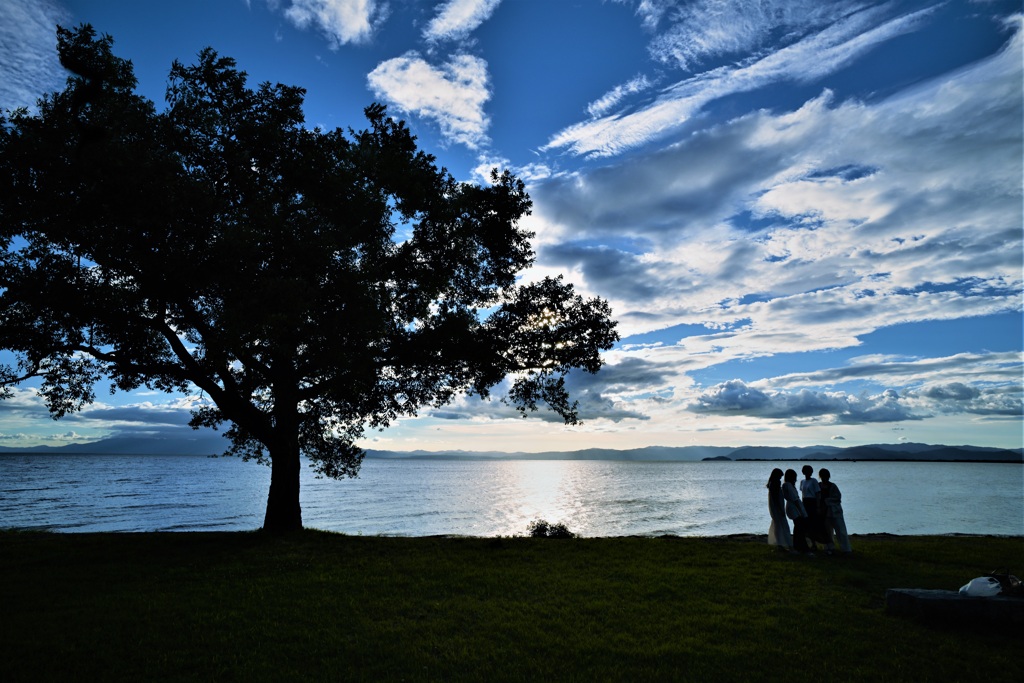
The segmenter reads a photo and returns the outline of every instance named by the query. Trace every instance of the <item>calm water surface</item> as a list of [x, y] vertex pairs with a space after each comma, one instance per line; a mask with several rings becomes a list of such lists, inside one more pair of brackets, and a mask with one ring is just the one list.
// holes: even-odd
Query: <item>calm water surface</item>
[[[351, 534], [412, 536], [454, 534], [486, 536], [524, 534], [531, 519], [561, 522], [584, 536], [661, 535], [700, 536], [767, 532], [768, 523], [765, 482], [773, 466], [797, 468], [804, 463], [742, 462], [472, 461], [366, 460], [358, 479], [338, 481], [315, 478], [308, 469], [303, 476], [301, 501], [305, 526]], [[188, 456], [4, 456], [0, 456], [0, 527], [49, 529], [67, 532], [249, 530], [261, 527], [269, 483], [269, 468], [231, 458]], [[1024, 467], [1018, 464], [825, 462], [811, 464], [829, 468], [843, 495], [846, 520], [851, 533], [1024, 535]]]

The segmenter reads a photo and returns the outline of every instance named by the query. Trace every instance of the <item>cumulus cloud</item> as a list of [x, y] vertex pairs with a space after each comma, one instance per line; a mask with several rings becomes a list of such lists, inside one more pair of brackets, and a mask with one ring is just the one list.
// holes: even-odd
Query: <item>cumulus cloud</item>
[[388, 15], [388, 4], [377, 0], [291, 0], [284, 11], [284, 16], [300, 29], [316, 28], [327, 37], [333, 50], [349, 43], [364, 43], [370, 40], [376, 27], [385, 21]]
[[[210, 436], [214, 432], [205, 429], [198, 432], [187, 426], [198, 398], [190, 396], [174, 398], [164, 402], [145, 401], [115, 405], [99, 402], [88, 405], [81, 411], [68, 414], [57, 423], [52, 420], [44, 402], [34, 388], [12, 388], [12, 397], [0, 401], [0, 416], [4, 429], [0, 438], [7, 446], [30, 446], [44, 444], [59, 445], [72, 442], [85, 442], [114, 437], [131, 437], [192, 439]], [[52, 425], [72, 426], [72, 431], [55, 432]]]
[[946, 384], [933, 384], [925, 388], [921, 391], [921, 395], [928, 398], [939, 400], [948, 400], [963, 401], [976, 399], [982, 392], [978, 389], [960, 382], [953, 382]]
[[804, 389], [794, 392], [764, 391], [748, 385], [740, 380], [731, 380], [706, 389], [686, 409], [697, 413], [727, 415], [744, 415], [764, 418], [786, 420], [792, 423], [814, 419], [830, 424], [860, 424], [876, 422], [888, 422], [923, 419], [924, 415], [915, 415], [901, 399], [899, 393], [890, 389], [874, 395], [863, 394], [853, 395], [843, 392], [815, 391]]
[[33, 107], [39, 97], [62, 87], [66, 74], [59, 63], [56, 51], [56, 24], [67, 25], [71, 17], [59, 3], [48, 0], [6, 0], [0, 4], [0, 109], [13, 110], [20, 107]]
[[502, 0], [447, 0], [438, 7], [436, 16], [430, 21], [424, 30], [423, 35], [427, 41], [458, 40], [464, 38], [490, 17]]
[[489, 120], [484, 111], [484, 104], [490, 97], [486, 62], [478, 57], [466, 54], [455, 55], [438, 67], [433, 66], [413, 51], [403, 56], [383, 62], [368, 75], [368, 83], [376, 96], [404, 112], [436, 121], [446, 139], [475, 149], [486, 142]]
[[31, 441], [32, 439], [36, 438], [36, 435], [32, 435], [19, 432], [17, 433], [0, 433], [0, 442], [10, 442], [15, 444], [19, 444]]
[[18, 387], [11, 387], [9, 397], [0, 401], [0, 414], [8, 421], [11, 414], [25, 414], [48, 415], [44, 402], [34, 389], [26, 389]]
[[958, 381], [946, 384], [931, 384], [918, 390], [907, 391], [908, 398], [915, 399], [922, 405], [939, 414], [964, 414], [1020, 419], [1024, 414], [1024, 393], [1020, 383], [981, 387], [968, 385]]
[[[791, 374], [750, 382], [736, 379], [716, 384], [695, 393], [686, 405], [686, 410], [700, 414], [744, 416], [785, 422], [791, 425], [810, 424], [863, 424], [875, 422], [915, 421], [942, 415], [971, 415], [1019, 419], [1024, 413], [1024, 387], [1021, 380], [1022, 353], [962, 354], [941, 358], [854, 363], [849, 366], [801, 374]], [[856, 379], [886, 388], [874, 392], [864, 391], [856, 393], [826, 387]]]
[[124, 428], [132, 426], [154, 427], [159, 426], [187, 426], [191, 416], [191, 406], [180, 402], [160, 404], [146, 402], [121, 406], [110, 406], [102, 404], [92, 404], [81, 411], [68, 416], [65, 420], [71, 422], [102, 423], [109, 428]]

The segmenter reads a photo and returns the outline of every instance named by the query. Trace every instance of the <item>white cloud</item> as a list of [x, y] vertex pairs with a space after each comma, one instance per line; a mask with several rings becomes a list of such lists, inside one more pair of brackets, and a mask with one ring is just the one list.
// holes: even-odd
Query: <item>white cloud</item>
[[919, 385], [922, 396], [934, 399], [953, 400], [975, 399], [979, 396], [978, 384], [1020, 385], [1020, 373], [1024, 357], [1019, 351], [980, 354], [966, 353], [946, 357], [908, 360], [870, 360], [866, 362], [855, 362], [845, 367], [824, 369], [806, 373], [789, 374], [764, 380], [756, 385], [777, 388], [830, 385], [856, 380], [865, 380], [881, 384]]
[[808, 421], [836, 424], [861, 424], [875, 422], [896, 422], [921, 420], [940, 415], [975, 415], [1019, 419], [1024, 412], [1018, 364], [1016, 381], [1001, 385], [970, 385], [960, 382], [932, 382], [923, 387], [889, 388], [874, 394], [802, 388], [794, 391], [766, 389], [737, 379], [718, 384], [700, 393], [687, 407], [690, 412], [721, 415], [740, 415], [786, 421], [795, 426]]
[[[192, 409], [204, 401], [195, 395], [170, 397], [161, 402], [133, 401], [137, 394], [128, 394], [128, 402], [116, 405], [100, 401], [87, 405], [80, 411], [66, 415], [58, 423], [54, 422], [36, 389], [15, 387], [10, 398], [0, 401], [0, 442], [7, 446], [28, 447], [39, 445], [60, 445], [110, 438], [156, 437], [187, 440], [209, 439], [217, 434], [210, 429], [192, 430], [188, 425]], [[72, 431], [56, 432], [53, 426], [73, 427]], [[219, 436], [214, 441], [219, 444]]]
[[881, 9], [861, 11], [843, 19], [815, 34], [740, 67], [720, 67], [682, 81], [664, 89], [654, 101], [632, 113], [610, 115], [572, 125], [553, 135], [543, 150], [567, 149], [575, 154], [593, 157], [613, 156], [663, 137], [680, 129], [708, 103], [728, 95], [752, 91], [780, 81], [807, 82], [837, 70], [880, 43], [914, 29], [930, 10], [923, 10], [888, 21], [881, 21]]
[[442, 133], [448, 141], [464, 144], [473, 150], [486, 143], [489, 120], [484, 111], [484, 104], [490, 97], [486, 62], [478, 57], [466, 54], [455, 55], [439, 67], [432, 66], [414, 51], [403, 56], [383, 62], [368, 75], [369, 86], [377, 96], [404, 112], [435, 120], [439, 125]]
[[37, 437], [26, 433], [16, 432], [18, 433], [0, 433], [0, 442], [11, 442], [17, 445], [28, 442]]
[[9, 388], [11, 393], [10, 397], [0, 401], [0, 413], [5, 423], [9, 423], [11, 416], [36, 415], [48, 415], [44, 402], [35, 389], [28, 389], [15, 386]]
[[1000, 53], [960, 71], [876, 103], [836, 102], [829, 92], [788, 113], [757, 112], [691, 136], [665, 149], [636, 155], [623, 162], [535, 183], [531, 188], [535, 209], [528, 226], [536, 232], [542, 266], [567, 270], [587, 290], [609, 298], [625, 335], [685, 323], [726, 323], [747, 319], [750, 324], [715, 338], [688, 338], [688, 350], [724, 360], [790, 351], [836, 348], [859, 344], [858, 337], [885, 326], [924, 320], [948, 320], [1020, 309], [1022, 233], [1021, 36], [1018, 31]]
[[328, 39], [333, 49], [349, 43], [365, 43], [371, 39], [374, 29], [387, 19], [388, 13], [388, 4], [377, 0], [292, 0], [283, 13], [294, 25], [301, 29], [306, 29], [312, 26], [320, 30]]
[[702, 393], [686, 408], [693, 412], [708, 414], [741, 415], [792, 421], [813, 420], [833, 424], [859, 424], [875, 422], [888, 422], [923, 419], [925, 415], [915, 415], [896, 390], [888, 390], [872, 395], [867, 394], [853, 395], [843, 392], [802, 390], [795, 392], [782, 392], [766, 391], [752, 387], [739, 380], [732, 380], [711, 387]]
[[490, 17], [502, 0], [447, 0], [438, 7], [436, 16], [429, 22], [423, 33], [424, 38], [428, 41], [455, 40], [464, 38]]
[[[875, 363], [772, 378], [754, 382], [732, 380], [715, 385], [697, 394], [687, 407], [691, 412], [724, 415], [741, 415], [791, 421], [823, 420], [833, 424], [855, 424], [925, 419], [939, 415], [974, 415], [1020, 419], [1023, 413], [1021, 373], [1022, 353], [963, 354], [942, 358], [923, 359], [909, 362]], [[889, 387], [874, 394], [863, 392], [856, 394], [819, 387], [853, 379], [866, 380]]]
[[593, 118], [603, 116], [620, 104], [626, 97], [645, 91], [653, 85], [644, 75], [639, 75], [626, 83], [617, 86], [597, 100], [587, 105], [587, 112]]
[[21, 107], [33, 107], [40, 95], [60, 89], [63, 85], [66, 73], [59, 63], [56, 50], [56, 24], [66, 25], [70, 20], [70, 15], [59, 3], [46, 0], [4, 0], [0, 5], [0, 109], [15, 109]]
[[[676, 64], [686, 70], [707, 59], [722, 55], [746, 53], [759, 48], [777, 31], [802, 34], [809, 30], [821, 27], [855, 13], [865, 6], [860, 3], [824, 3], [819, 0], [764, 0], [754, 3], [744, 0], [699, 0], [695, 2], [672, 6], [669, 15], [670, 26], [653, 40], [650, 48], [652, 56], [663, 62]], [[660, 23], [668, 8], [664, 2], [642, 2], [638, 10], [647, 26], [653, 28]]]

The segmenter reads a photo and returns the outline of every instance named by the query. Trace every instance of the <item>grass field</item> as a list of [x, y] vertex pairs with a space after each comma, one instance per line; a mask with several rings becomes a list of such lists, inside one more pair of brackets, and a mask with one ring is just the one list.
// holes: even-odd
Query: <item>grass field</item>
[[854, 557], [797, 557], [771, 550], [761, 538], [613, 538], [593, 539], [356, 537], [309, 531], [290, 537], [269, 537], [259, 533], [55, 534], [0, 531], [0, 681], [330, 681], [596, 681], [742, 680], [983, 681], [1024, 681], [1024, 632], [962, 624], [927, 624], [885, 614], [884, 590], [895, 587], [954, 589], [996, 567], [1024, 576], [1024, 538], [854, 536]]

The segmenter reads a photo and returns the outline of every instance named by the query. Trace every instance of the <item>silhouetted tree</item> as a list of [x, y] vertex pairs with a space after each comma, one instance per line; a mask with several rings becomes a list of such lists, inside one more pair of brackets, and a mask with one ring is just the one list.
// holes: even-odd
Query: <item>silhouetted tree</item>
[[617, 339], [606, 301], [581, 298], [560, 278], [518, 285], [515, 275], [533, 262], [530, 234], [517, 225], [532, 205], [521, 180], [494, 171], [490, 187], [457, 182], [417, 146], [408, 129], [376, 104], [364, 110], [371, 126], [362, 132], [306, 128], [302, 111], [304, 89], [265, 83], [251, 90], [233, 60], [206, 48], [192, 67], [173, 63], [163, 112], [137, 93], [131, 62], [112, 55], [112, 39], [85, 25], [74, 30], [58, 29], [58, 54], [71, 75], [64, 90], [40, 99], [37, 114], [20, 109], [0, 120], [0, 347], [14, 352], [18, 361], [0, 369], [0, 387], [6, 388], [36, 377], [54, 418], [93, 402], [96, 382], [109, 378], [111, 391], [148, 388], [205, 395], [210, 400], [193, 413], [193, 427], [227, 425], [232, 453], [272, 465], [272, 475], [264, 529], [301, 529], [299, 498], [300, 453], [306, 455], [319, 473], [338, 478], [357, 473], [363, 453], [355, 444], [367, 428], [381, 428], [426, 406], [443, 405], [464, 391], [484, 396], [507, 377], [513, 380], [506, 399], [525, 414], [545, 403], [571, 424], [577, 421], [576, 405], [565, 392], [564, 375], [573, 367], [596, 373], [602, 363], [599, 354]]

